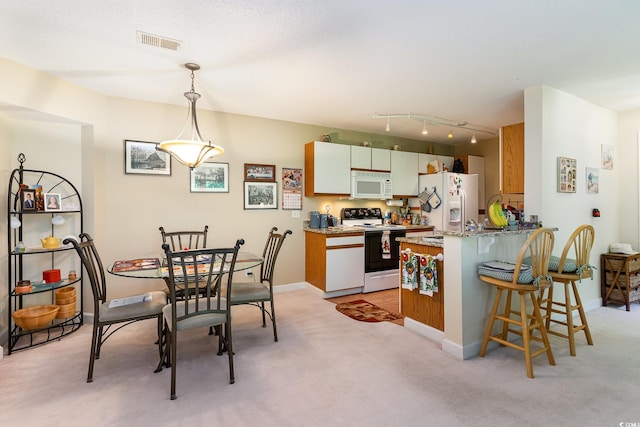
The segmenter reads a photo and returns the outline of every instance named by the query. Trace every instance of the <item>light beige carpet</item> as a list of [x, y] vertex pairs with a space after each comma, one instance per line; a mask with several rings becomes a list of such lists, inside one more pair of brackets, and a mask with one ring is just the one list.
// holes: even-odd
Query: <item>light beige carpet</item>
[[442, 352], [437, 344], [391, 322], [356, 322], [335, 310], [335, 305], [322, 299], [316, 291], [309, 288], [276, 295], [280, 342], [275, 343], [270, 328], [262, 329], [258, 309], [238, 306], [234, 312], [235, 384], [229, 385], [227, 357], [215, 356], [216, 342], [204, 331], [191, 331], [181, 338], [178, 359], [177, 401], [169, 401], [170, 369], [153, 374], [157, 360], [153, 321], [141, 322], [121, 330], [104, 345], [101, 359], [96, 362], [93, 384], [85, 383], [91, 331], [89, 325], [60, 341], [7, 356], [0, 363], [0, 426], [147, 426], [151, 425], [274, 426], [616, 426], [623, 422], [640, 423], [639, 385], [640, 307], [635, 303], [630, 313], [615, 307], [602, 307], [587, 313], [596, 346], [587, 346], [583, 337], [577, 340], [577, 357], [569, 357], [566, 341], [551, 336], [557, 366], [549, 366], [543, 357], [534, 358], [535, 379], [527, 379], [522, 354], [507, 348], [494, 348], [483, 358], [460, 361]]

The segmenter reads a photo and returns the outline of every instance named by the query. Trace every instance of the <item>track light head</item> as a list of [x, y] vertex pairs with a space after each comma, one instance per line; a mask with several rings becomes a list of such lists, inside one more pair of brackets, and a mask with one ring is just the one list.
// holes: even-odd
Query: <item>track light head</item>
[[475, 144], [477, 141], [475, 133], [474, 133], [470, 141], [473, 144]]

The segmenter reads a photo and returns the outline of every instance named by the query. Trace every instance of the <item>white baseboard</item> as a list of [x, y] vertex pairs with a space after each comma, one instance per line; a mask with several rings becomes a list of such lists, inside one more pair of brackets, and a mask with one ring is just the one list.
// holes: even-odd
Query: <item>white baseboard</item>
[[297, 282], [299, 283], [294, 283], [274, 286], [273, 291], [274, 289], [274, 293], [277, 293], [293, 291], [305, 288], [308, 284], [305, 282]]
[[442, 344], [444, 335], [444, 332], [420, 322], [408, 317], [404, 317], [404, 327], [423, 336], [432, 341], [438, 344]]

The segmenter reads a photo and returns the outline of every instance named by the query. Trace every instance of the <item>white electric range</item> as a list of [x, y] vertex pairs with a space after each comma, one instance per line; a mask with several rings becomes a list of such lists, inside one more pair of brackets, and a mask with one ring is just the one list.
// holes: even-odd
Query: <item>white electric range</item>
[[363, 293], [396, 288], [399, 288], [399, 250], [400, 244], [395, 239], [399, 237], [404, 237], [406, 233], [406, 227], [401, 225], [385, 224], [381, 208], [344, 208], [341, 214], [342, 226], [359, 226], [365, 229], [365, 258], [362, 263], [365, 272], [363, 289]]

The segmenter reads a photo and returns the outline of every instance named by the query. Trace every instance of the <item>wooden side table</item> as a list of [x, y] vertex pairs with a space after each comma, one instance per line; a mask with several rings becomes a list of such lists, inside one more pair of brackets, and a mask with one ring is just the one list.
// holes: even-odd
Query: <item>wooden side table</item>
[[601, 292], [603, 305], [607, 306], [608, 302], [613, 302], [624, 303], [626, 306], [626, 311], [630, 311], [630, 302], [640, 301], [640, 254], [630, 255], [615, 253], [607, 253], [601, 255]]

